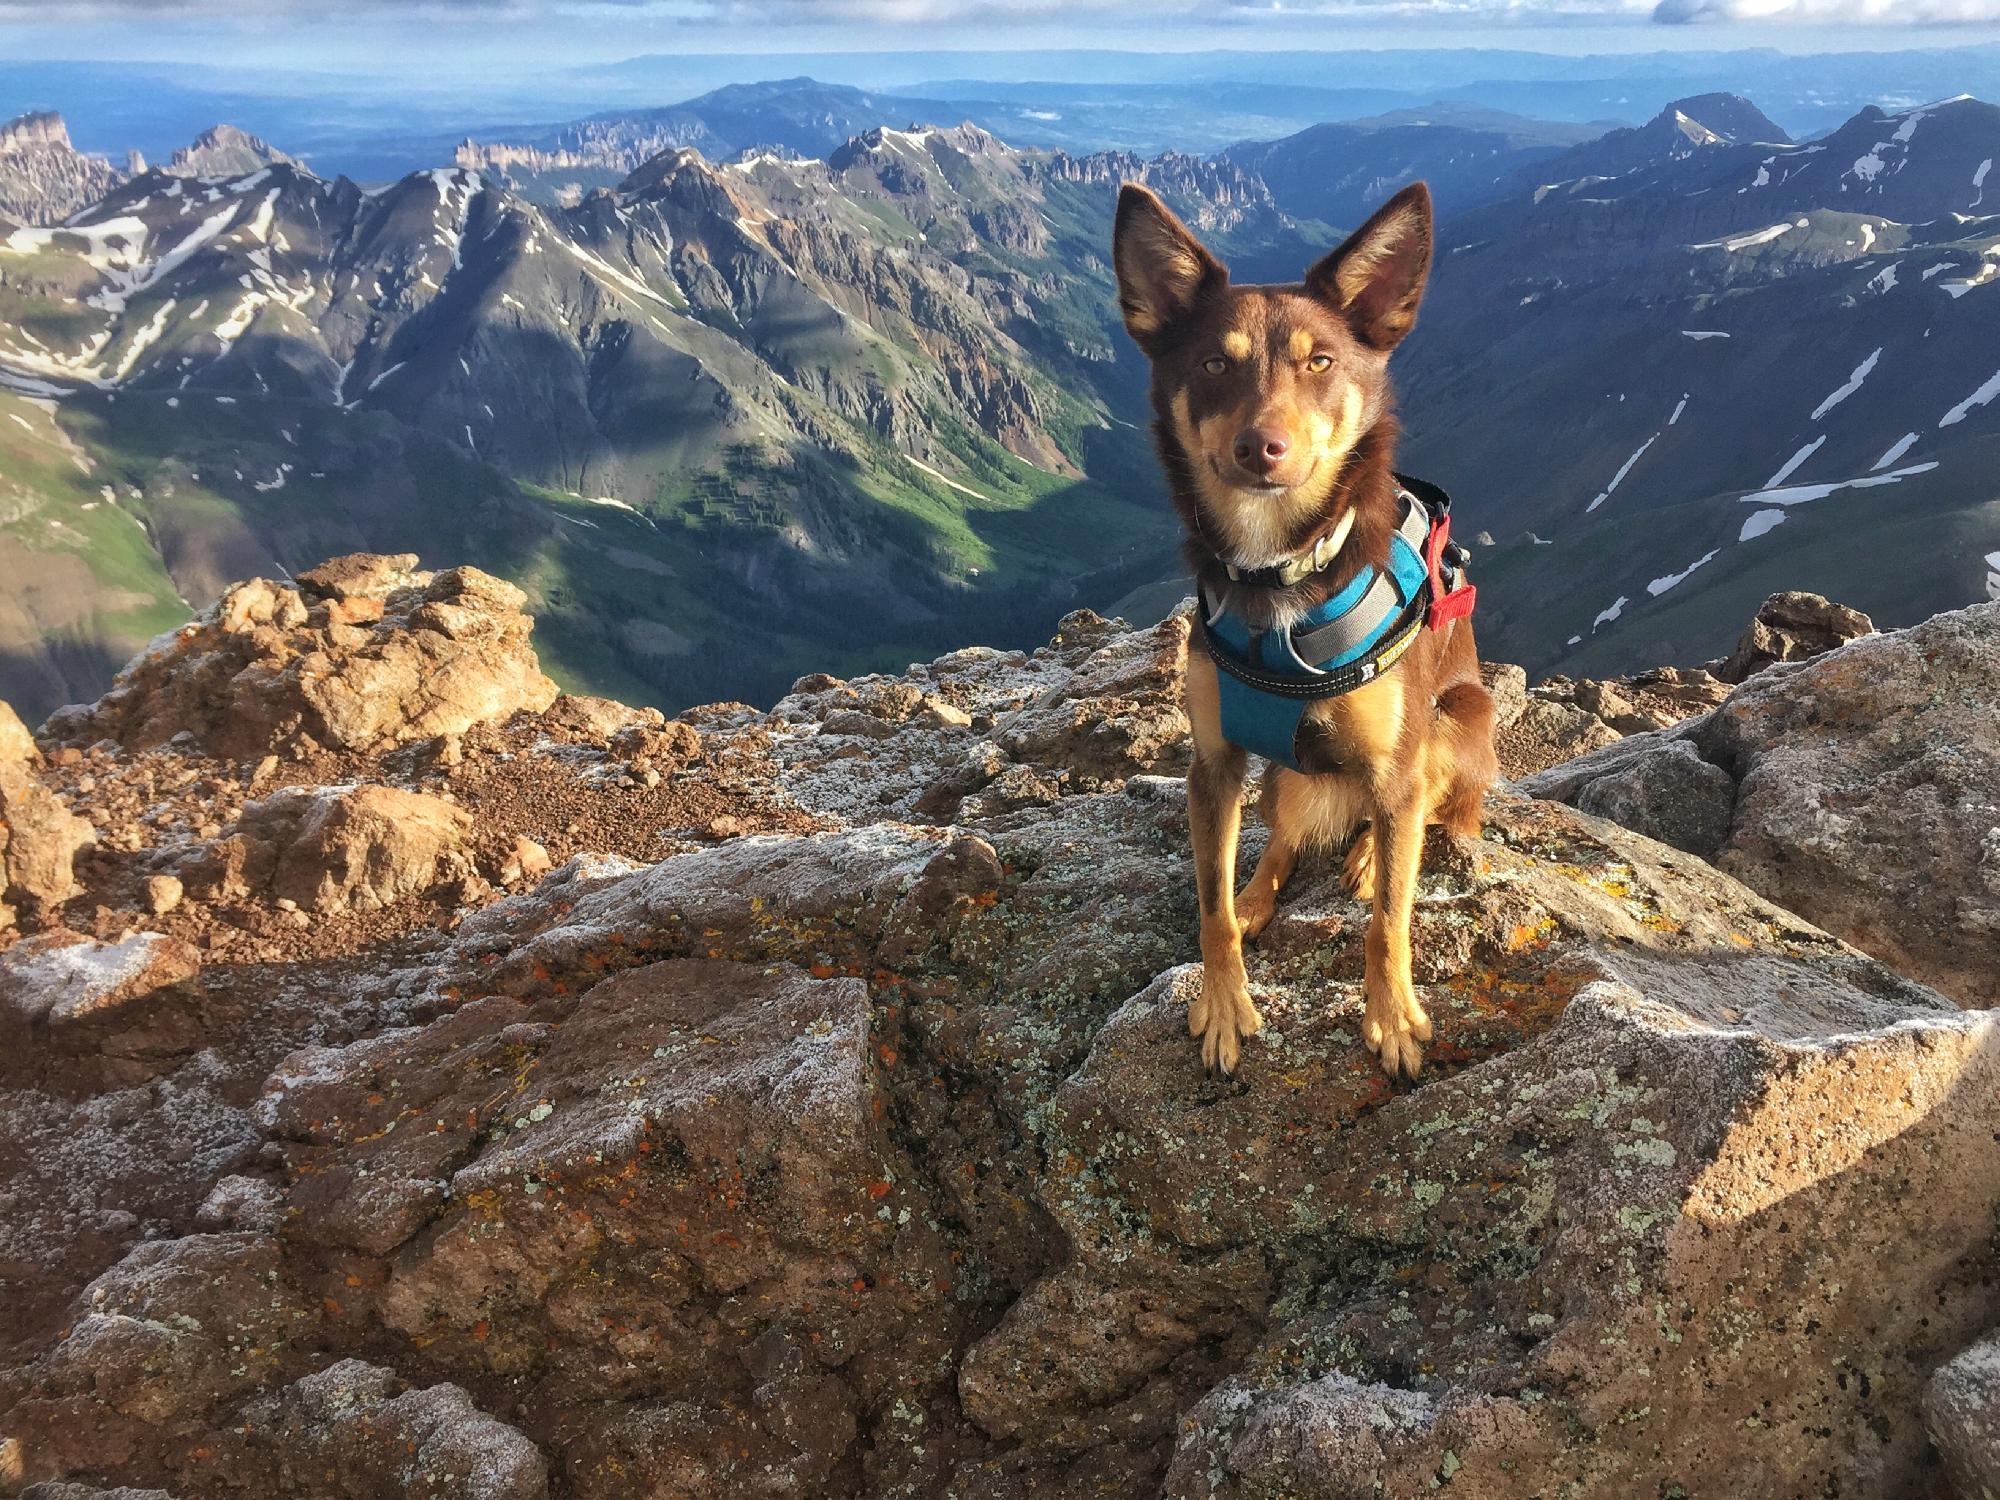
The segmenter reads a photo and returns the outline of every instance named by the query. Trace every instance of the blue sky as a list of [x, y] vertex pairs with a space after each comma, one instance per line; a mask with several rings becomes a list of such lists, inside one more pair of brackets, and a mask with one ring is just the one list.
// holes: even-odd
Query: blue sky
[[190, 0], [67, 0], [52, 10], [45, 0], [0, 0], [0, 46], [9, 56], [233, 62], [254, 66], [420, 73], [442, 67], [470, 71], [611, 61], [641, 53], [1106, 47], [1141, 50], [1410, 46], [1507, 47], [1563, 53], [1775, 47], [1792, 52], [2000, 42], [2000, 0], [558, 0]]

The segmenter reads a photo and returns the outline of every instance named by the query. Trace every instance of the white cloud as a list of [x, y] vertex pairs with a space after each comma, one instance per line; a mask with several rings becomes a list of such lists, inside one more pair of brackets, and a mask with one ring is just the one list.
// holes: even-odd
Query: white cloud
[[1730, 22], [1826, 24], [1917, 25], [2000, 22], [2000, 0], [1659, 0], [1653, 11], [1654, 20], [1670, 24]]
[[[585, 16], [626, 16], [699, 25], [748, 25], [1005, 23], [1033, 19], [1116, 23], [1141, 17], [1235, 25], [1329, 22], [1529, 25], [1653, 20], [1669, 24], [1704, 23], [1909, 25], [2000, 22], [2000, 0], [348, 0], [330, 14], [389, 16], [415, 21], [467, 16], [525, 21]], [[264, 22], [330, 15], [321, 0], [66, 0], [65, 13], [70, 20], [143, 16], [165, 19]], [[0, 0], [0, 22], [47, 20], [47, 0]]]

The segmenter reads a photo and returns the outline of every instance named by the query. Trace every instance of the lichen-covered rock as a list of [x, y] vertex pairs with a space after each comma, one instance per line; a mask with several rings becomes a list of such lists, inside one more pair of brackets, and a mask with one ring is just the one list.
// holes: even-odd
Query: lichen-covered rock
[[1303, 1287], [1233, 1378], [1203, 1400], [1180, 1444], [1167, 1487], [1173, 1496], [1418, 1494], [1436, 1483], [1493, 1500], [1525, 1493], [1642, 1494], [1916, 1494], [1928, 1459], [1917, 1407], [1931, 1366], [1993, 1311], [1994, 1289], [1965, 1274], [1965, 1255], [1985, 1256], [1995, 1164], [1990, 1138], [2000, 1077], [2000, 1033], [1990, 1018], [1938, 1014], [1900, 1019], [1866, 991], [1813, 983], [1780, 964], [1724, 959], [1677, 968], [1611, 959], [1542, 1041], [1416, 1093], [1347, 1135], [1332, 1197], [1337, 1284]]
[[197, 1464], [214, 1454], [193, 1451], [218, 1438], [217, 1417], [253, 1392], [275, 1383], [295, 1365], [319, 1318], [284, 1280], [279, 1244], [268, 1236], [214, 1233], [142, 1244], [88, 1287], [61, 1336], [39, 1363], [31, 1390], [13, 1416], [32, 1436], [25, 1446], [30, 1479], [114, 1472], [149, 1443], [169, 1439]]
[[245, 1421], [253, 1446], [271, 1453], [278, 1492], [366, 1500], [540, 1500], [548, 1494], [547, 1464], [539, 1449], [519, 1432], [478, 1409], [464, 1390], [448, 1384], [408, 1390], [393, 1371], [347, 1358], [250, 1405]]
[[1714, 668], [1714, 675], [1724, 683], [1738, 684], [1775, 663], [1807, 659], [1874, 632], [1875, 626], [1866, 614], [1809, 592], [1789, 591], [1773, 594], [1764, 601], [1730, 655]]
[[[1368, 909], [1343, 892], [1334, 858], [1308, 857], [1248, 959], [1265, 1026], [1230, 1079], [1205, 1074], [1185, 1028], [1199, 973], [1177, 686], [1185, 621], [1137, 633], [1079, 614], [1040, 652], [961, 651], [898, 676], [805, 679], [770, 713], [717, 704], [668, 726], [572, 701], [547, 722], [559, 752], [582, 738], [672, 775], [761, 777], [804, 832], [670, 838], [656, 863], [579, 854], [548, 870], [510, 835], [480, 849], [511, 895], [326, 965], [210, 963], [185, 989], [196, 1016], [225, 1014], [210, 985], [253, 997], [230, 1031], [145, 1086], [0, 1087], [0, 1265], [28, 1267], [32, 1320], [0, 1370], [0, 1421], [32, 1481], [147, 1484], [177, 1495], [781, 1496], [1420, 1495], [1922, 1494], [1938, 1473], [1921, 1409], [1940, 1366], [1999, 1323], [2000, 1041], [1993, 1022], [1893, 973], [1696, 857], [1546, 801], [1498, 794], [1480, 840], [1432, 839], [1414, 919], [1416, 980], [1437, 1029], [1420, 1086], [1392, 1087], [1359, 1039]], [[189, 901], [318, 901], [330, 928], [466, 855], [448, 828], [423, 858], [296, 856], [319, 875], [281, 899], [278, 870], [312, 815], [353, 790], [277, 792], [184, 865]], [[1615, 793], [1660, 812], [1738, 772], [1680, 732], [1621, 740]], [[491, 732], [397, 756], [474, 805]], [[1545, 700], [1606, 726], [1651, 714], [1632, 680]], [[45, 1245], [87, 1239], [102, 1276], [52, 1303]], [[365, 612], [393, 558], [321, 578], [321, 596]], [[198, 1142], [169, 1185], [134, 1181], [131, 1158]]]
[[529, 640], [533, 622], [521, 611], [526, 596], [512, 585], [468, 566], [433, 574], [416, 570], [416, 557], [356, 554], [303, 573], [291, 584], [259, 579], [237, 585], [194, 621], [150, 644], [97, 703], [63, 709], [49, 719], [48, 733], [67, 744], [80, 745], [107, 738], [135, 748], [161, 744], [184, 732], [211, 753], [254, 760], [268, 752], [310, 744], [369, 753], [416, 740], [457, 733], [522, 709], [542, 710], [557, 697], [557, 687], [541, 673]]
[[[1719, 867], [1864, 949], [1970, 1005], [2000, 1005], [2000, 671], [2000, 605], [1987, 604], [1937, 616], [1908, 630], [1867, 635], [1808, 661], [1770, 667], [1735, 689], [1716, 710], [1657, 734], [1638, 736], [1520, 782], [1522, 790], [1633, 819], [1633, 825], [1661, 837], [1695, 821], [1705, 828], [1722, 801], [1720, 781], [1695, 766], [1696, 759], [1724, 773], [1732, 784], [1728, 829], [1707, 851]], [[1684, 810], [1642, 788], [1684, 785], [1696, 802]]]
[[1942, 1457], [1948, 1477], [1959, 1500], [2000, 1500], [2000, 1334], [1994, 1334], [1972, 1346], [1940, 1368], [1930, 1381], [1923, 1404], [1928, 1429]]
[[239, 900], [254, 893], [308, 910], [337, 910], [352, 905], [373, 909], [473, 872], [465, 844], [472, 820], [462, 809], [437, 797], [387, 786], [289, 787], [247, 806], [235, 827], [189, 857], [185, 874], [200, 887]]
[[896, 817], [948, 823], [968, 796], [981, 797], [965, 815], [972, 818], [1116, 785], [1131, 775], [1184, 772], [1190, 751], [1180, 684], [1189, 633], [1188, 615], [1179, 613], [1145, 631], [1127, 631], [1087, 610], [1066, 616], [1050, 645], [1030, 654], [971, 647], [911, 668], [906, 678], [802, 679], [770, 714], [785, 787], [807, 809], [845, 820]]

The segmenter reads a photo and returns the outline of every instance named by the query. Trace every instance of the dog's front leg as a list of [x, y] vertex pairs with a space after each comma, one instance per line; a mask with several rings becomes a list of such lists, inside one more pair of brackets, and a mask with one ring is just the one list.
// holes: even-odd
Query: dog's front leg
[[1416, 1077], [1422, 1065], [1422, 1043], [1431, 1038], [1432, 1026], [1415, 993], [1412, 972], [1411, 927], [1428, 812], [1419, 792], [1400, 797], [1394, 807], [1378, 807], [1373, 821], [1375, 896], [1366, 942], [1364, 1040], [1389, 1075]]
[[1258, 1031], [1262, 1021], [1250, 998], [1242, 953], [1242, 935], [1235, 909], [1233, 886], [1246, 765], [1245, 751], [1222, 744], [1204, 752], [1199, 749], [1187, 778], [1189, 815], [1195, 865], [1204, 969], [1201, 995], [1189, 1011], [1190, 1032], [1201, 1039], [1204, 1064], [1232, 1073], [1239, 1057], [1241, 1039]]

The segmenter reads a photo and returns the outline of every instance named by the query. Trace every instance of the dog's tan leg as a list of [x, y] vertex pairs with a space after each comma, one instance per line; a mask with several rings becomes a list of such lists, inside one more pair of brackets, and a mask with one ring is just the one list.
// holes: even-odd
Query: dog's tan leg
[[1366, 944], [1364, 1039], [1388, 1074], [1416, 1077], [1422, 1066], [1422, 1044], [1433, 1035], [1429, 1020], [1415, 994], [1412, 972], [1411, 924], [1429, 809], [1424, 804], [1419, 782], [1395, 807], [1379, 807], [1374, 821], [1376, 892]]
[[1189, 1031], [1201, 1041], [1205, 1065], [1232, 1072], [1240, 1055], [1241, 1039], [1261, 1029], [1261, 1018], [1250, 999], [1242, 954], [1242, 937], [1234, 902], [1235, 868], [1247, 758], [1244, 751], [1222, 740], [1216, 669], [1203, 653], [1190, 652], [1185, 682], [1186, 704], [1193, 732], [1195, 759], [1187, 777], [1190, 827], [1195, 866], [1204, 970], [1201, 995], [1189, 1009]]
[[1251, 878], [1237, 896], [1237, 914], [1244, 939], [1255, 940], [1268, 925], [1275, 912], [1276, 899], [1295, 868], [1302, 841], [1300, 812], [1289, 806], [1288, 784], [1296, 775], [1276, 765], [1266, 771], [1258, 809], [1269, 831], [1268, 843]]
[[1355, 833], [1347, 851], [1343, 865], [1342, 882], [1349, 894], [1366, 901], [1373, 901], [1376, 889], [1376, 842], [1373, 822], [1362, 827]]
[[1242, 936], [1233, 899], [1234, 870], [1240, 824], [1246, 755], [1231, 746], [1223, 754], [1210, 758], [1198, 756], [1188, 775], [1189, 815], [1195, 862], [1204, 970], [1201, 996], [1189, 1010], [1190, 1032], [1201, 1039], [1204, 1064], [1232, 1073], [1239, 1057], [1241, 1039], [1261, 1029], [1261, 1018], [1250, 999], [1242, 952]]

